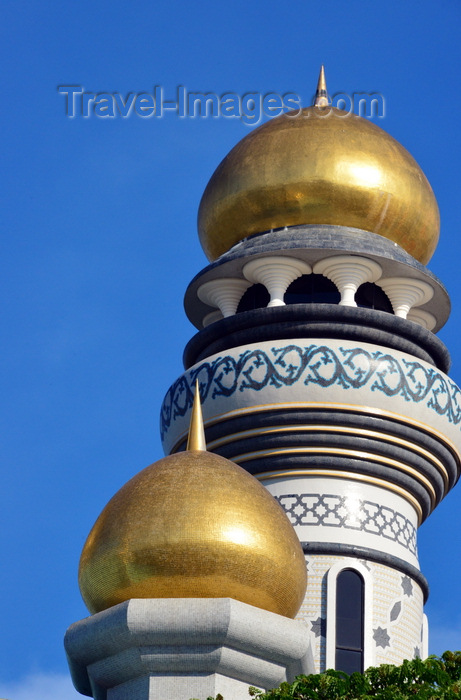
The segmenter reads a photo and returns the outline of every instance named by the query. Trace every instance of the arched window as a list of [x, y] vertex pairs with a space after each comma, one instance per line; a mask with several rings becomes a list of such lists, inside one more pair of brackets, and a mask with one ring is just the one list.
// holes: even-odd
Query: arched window
[[344, 569], [338, 575], [336, 581], [336, 617], [335, 668], [350, 674], [356, 671], [363, 672], [364, 668], [364, 581], [362, 577], [357, 571], [350, 569]]

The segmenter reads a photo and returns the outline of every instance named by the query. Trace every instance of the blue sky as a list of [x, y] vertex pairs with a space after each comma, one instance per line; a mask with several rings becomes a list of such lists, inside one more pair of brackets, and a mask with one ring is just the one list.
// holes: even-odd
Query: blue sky
[[[250, 128], [237, 118], [179, 118], [173, 111], [162, 118], [68, 118], [57, 85], [78, 85], [90, 92], [150, 92], [159, 84], [171, 100], [178, 84], [190, 91], [297, 93], [307, 105], [315, 88], [320, 63], [325, 62], [330, 93], [379, 92], [385, 96], [386, 116], [376, 121], [410, 150], [428, 176], [439, 202], [442, 224], [441, 241], [429, 267], [447, 286], [453, 302], [452, 317], [440, 334], [453, 356], [452, 378], [461, 383], [461, 349], [457, 334], [461, 323], [459, 181], [461, 95], [459, 87], [461, 5], [455, 0], [409, 2], [356, 0], [219, 2], [172, 0], [168, 3], [81, 0], [77, 3], [17, 1], [4, 6], [0, 46], [3, 56], [1, 125], [3, 160], [1, 263], [2, 366], [1, 375], [2, 574], [1, 581], [0, 696], [16, 700], [81, 698], [70, 686], [61, 639], [68, 625], [87, 615], [77, 587], [77, 566], [83, 542], [104, 504], [134, 473], [162, 456], [158, 432], [158, 413], [165, 392], [180, 373], [183, 347], [194, 331], [181, 308], [186, 285], [206, 263], [196, 235], [196, 213], [202, 191], [218, 162]], [[432, 589], [428, 605], [432, 653], [461, 647], [460, 559], [461, 493], [455, 490], [420, 530], [420, 561]]]

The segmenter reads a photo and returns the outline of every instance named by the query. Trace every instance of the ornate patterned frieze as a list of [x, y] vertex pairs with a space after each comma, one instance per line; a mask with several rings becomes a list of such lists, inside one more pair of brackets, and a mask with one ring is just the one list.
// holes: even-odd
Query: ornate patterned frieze
[[312, 528], [317, 526], [348, 529], [380, 536], [390, 540], [406, 548], [412, 554], [416, 556], [416, 529], [413, 523], [401, 513], [379, 503], [361, 499], [353, 499], [354, 508], [350, 508], [351, 498], [343, 495], [325, 493], [321, 494], [309, 493], [285, 494], [276, 498], [285, 511], [294, 526], [305, 525]]
[[[394, 459], [387, 454], [388, 433], [377, 437], [376, 448], [351, 444], [342, 454], [345, 460], [357, 459], [380, 464], [384, 479], [391, 478], [389, 470], [403, 474], [398, 483], [408, 483], [418, 499], [430, 499], [423, 509], [430, 510], [456, 480], [459, 473], [460, 458], [454, 443], [459, 441], [461, 429], [461, 408], [460, 389], [444, 373], [427, 363], [408, 355], [370, 344], [358, 345], [350, 341], [314, 340], [304, 343], [287, 340], [279, 343], [269, 342], [237, 348], [223, 355], [217, 354], [194, 366], [175, 382], [166, 395], [161, 412], [161, 429], [166, 453], [177, 450], [186, 433], [195, 382], [199, 381], [206, 427], [238, 417], [246, 417], [250, 429], [254, 413], [301, 409], [336, 411], [380, 416], [428, 436], [441, 443], [449, 458], [447, 464], [436, 454], [419, 446], [419, 441], [395, 441]], [[305, 452], [315, 451], [316, 446], [299, 436], [299, 444], [293, 444], [293, 436], [287, 436], [285, 424], [282, 449], [292, 454], [310, 446]], [[227, 456], [238, 462], [240, 454], [244, 463], [256, 458], [261, 446], [248, 444], [241, 452], [235, 446]], [[367, 439], [365, 425], [363, 434], [358, 433], [357, 440]], [[355, 463], [345, 464], [348, 470], [357, 468]], [[227, 442], [241, 437], [228, 435]], [[263, 450], [260, 456], [266, 460], [268, 453]], [[260, 470], [257, 463], [249, 471]], [[275, 444], [270, 450], [279, 449]]]
[[396, 567], [411, 573], [418, 578], [419, 572], [417, 541], [418, 512], [406, 498], [404, 493], [400, 494], [377, 484], [372, 480], [368, 483], [351, 479], [344, 474], [342, 478], [317, 475], [307, 472], [296, 476], [296, 472], [280, 472], [276, 475], [260, 475], [260, 479], [286, 512], [301, 542], [306, 544], [306, 551], [316, 553], [337, 551], [345, 555], [351, 548], [358, 553], [370, 553], [370, 559], [388, 565], [392, 561]]
[[246, 349], [236, 355], [218, 356], [200, 364], [179, 378], [168, 391], [161, 410], [161, 428], [163, 436], [177, 417], [183, 417], [191, 407], [195, 382], [199, 380], [203, 406], [219, 397], [229, 398], [237, 392], [260, 392], [267, 387], [277, 389], [301, 384], [305, 387], [312, 385], [322, 388], [338, 387], [344, 390], [366, 388], [370, 391], [388, 397], [398, 397], [407, 402], [423, 405], [455, 426], [461, 424], [461, 404], [459, 387], [447, 376], [422, 362], [368, 346], [354, 346], [344, 343], [338, 348], [322, 343], [311, 343], [306, 346], [288, 342], [280, 347]]

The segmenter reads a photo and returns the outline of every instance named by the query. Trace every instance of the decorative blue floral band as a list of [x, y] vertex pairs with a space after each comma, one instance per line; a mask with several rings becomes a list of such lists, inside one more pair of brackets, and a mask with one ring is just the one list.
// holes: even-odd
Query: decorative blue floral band
[[346, 390], [367, 387], [372, 391], [381, 392], [388, 397], [398, 396], [409, 402], [421, 403], [454, 425], [461, 424], [461, 409], [460, 390], [456, 384], [435, 368], [419, 361], [396, 357], [380, 350], [369, 351], [361, 347], [335, 349], [326, 345], [311, 344], [306, 346], [290, 344], [281, 347], [273, 347], [269, 351], [261, 349], [247, 349], [235, 357], [231, 355], [219, 356], [212, 360], [203, 362], [179, 378], [171, 387], [167, 393], [161, 409], [160, 426], [162, 439], [176, 418], [186, 416], [192, 405], [195, 383], [198, 378], [202, 403], [222, 397], [231, 397], [235, 392], [260, 391], [268, 386], [278, 389], [301, 383], [325, 388], [337, 385]]

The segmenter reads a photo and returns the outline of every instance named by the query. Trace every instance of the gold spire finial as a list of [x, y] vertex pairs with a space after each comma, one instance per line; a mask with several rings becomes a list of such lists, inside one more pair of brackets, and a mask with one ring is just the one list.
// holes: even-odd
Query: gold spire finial
[[187, 444], [186, 451], [206, 451], [206, 445], [203, 421], [201, 406], [199, 386], [198, 380], [196, 380], [194, 400], [193, 403]]
[[322, 63], [321, 67], [313, 106], [318, 107], [325, 107], [330, 105], [330, 101], [328, 96], [325, 75], [324, 66]]

